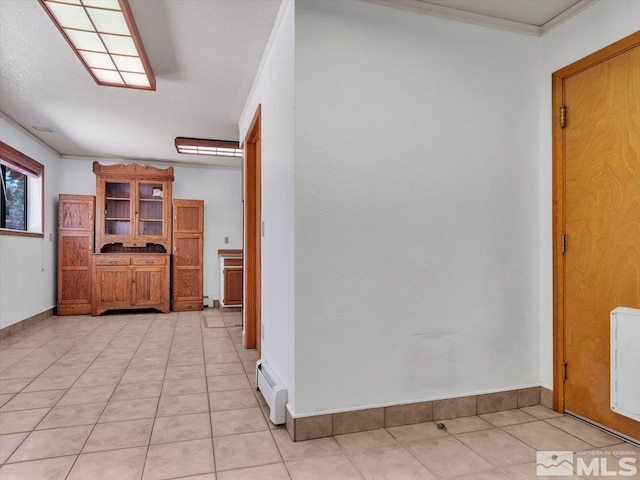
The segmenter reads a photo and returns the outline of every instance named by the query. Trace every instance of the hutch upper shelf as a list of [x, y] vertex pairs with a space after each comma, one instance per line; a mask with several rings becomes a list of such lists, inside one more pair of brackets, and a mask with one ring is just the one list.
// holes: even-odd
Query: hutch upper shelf
[[111, 248], [120, 243], [122, 247], [147, 248], [157, 251], [160, 246], [166, 254], [170, 251], [171, 191], [173, 178], [173, 167], [161, 169], [150, 166], [134, 164], [126, 165], [103, 165], [93, 162], [93, 171], [96, 175], [96, 251], [104, 253], [115, 251]]

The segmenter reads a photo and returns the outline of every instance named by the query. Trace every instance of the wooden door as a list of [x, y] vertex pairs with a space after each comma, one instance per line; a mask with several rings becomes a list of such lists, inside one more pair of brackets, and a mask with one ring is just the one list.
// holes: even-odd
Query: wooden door
[[65, 231], [94, 231], [94, 225], [95, 197], [86, 195], [71, 195], [61, 194], [59, 197], [59, 229]]
[[173, 311], [203, 310], [203, 250], [204, 202], [200, 200], [188, 200], [176, 199], [173, 203], [173, 219], [174, 223], [173, 234], [172, 279], [172, 307]]
[[89, 314], [91, 310], [91, 257], [93, 252], [94, 236], [94, 222], [95, 200], [94, 196], [74, 195], [63, 195], [59, 196], [58, 240], [57, 315], [66, 315]]
[[131, 304], [132, 294], [132, 279], [131, 268], [127, 265], [116, 265], [112, 266], [94, 266], [95, 273], [93, 309], [92, 315], [97, 315], [109, 309], [118, 309], [129, 308]]
[[243, 299], [243, 273], [241, 268], [224, 268], [224, 293], [223, 304], [226, 306], [238, 306], [242, 305]]
[[158, 306], [164, 304], [166, 297], [165, 290], [166, 286], [164, 280], [166, 270], [166, 266], [151, 266], [147, 267], [133, 267], [132, 276], [132, 306], [139, 307], [159, 308]]
[[563, 129], [564, 165], [563, 205], [564, 225], [564, 273], [562, 294], [564, 321], [563, 357], [565, 364], [564, 409], [616, 431], [640, 439], [640, 423], [610, 410], [610, 311], [619, 306], [640, 308], [640, 44], [563, 77], [562, 87], [567, 126]]

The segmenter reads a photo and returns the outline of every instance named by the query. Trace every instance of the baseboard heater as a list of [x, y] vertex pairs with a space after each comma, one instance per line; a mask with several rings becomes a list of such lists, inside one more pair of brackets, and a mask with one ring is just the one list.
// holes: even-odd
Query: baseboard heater
[[288, 396], [286, 387], [281, 382], [267, 363], [261, 359], [256, 363], [256, 381], [258, 390], [261, 392], [270, 409], [270, 420], [276, 425], [284, 424], [286, 417], [285, 410]]
[[619, 307], [611, 311], [611, 350], [610, 363], [611, 367], [610, 388], [610, 407], [612, 411], [640, 422], [640, 360], [640, 309]]

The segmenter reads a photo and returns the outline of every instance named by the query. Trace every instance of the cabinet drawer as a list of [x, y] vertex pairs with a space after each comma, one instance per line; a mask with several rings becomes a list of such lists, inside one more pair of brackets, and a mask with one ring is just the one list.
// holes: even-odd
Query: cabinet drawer
[[105, 256], [107, 257], [99, 256], [95, 256], [94, 259], [95, 265], [105, 266], [124, 265], [130, 265], [130, 259], [127, 257], [113, 257]]
[[243, 266], [243, 259], [241, 258], [225, 258], [224, 261], [224, 266]]
[[131, 260], [132, 265], [166, 265], [166, 257], [149, 257], [135, 258], [134, 256]]

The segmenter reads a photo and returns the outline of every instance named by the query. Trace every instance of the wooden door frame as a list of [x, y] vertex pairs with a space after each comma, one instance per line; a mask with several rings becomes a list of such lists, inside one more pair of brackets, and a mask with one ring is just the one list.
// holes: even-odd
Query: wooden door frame
[[248, 129], [243, 143], [245, 153], [243, 161], [244, 237], [244, 296], [243, 301], [244, 319], [243, 346], [249, 349], [255, 348], [260, 349], [261, 321], [261, 105], [258, 106]]
[[565, 187], [565, 130], [560, 126], [561, 108], [564, 104], [565, 98], [564, 86], [566, 79], [583, 71], [640, 45], [640, 30], [579, 60], [557, 71], [552, 74], [552, 154], [553, 158], [552, 175], [552, 188], [553, 244], [552, 248], [553, 262], [553, 409], [559, 412], [564, 412], [564, 384], [562, 378], [562, 364], [564, 360], [564, 323], [565, 319], [564, 304], [565, 282], [565, 261], [562, 249], [562, 239], [565, 229]]

